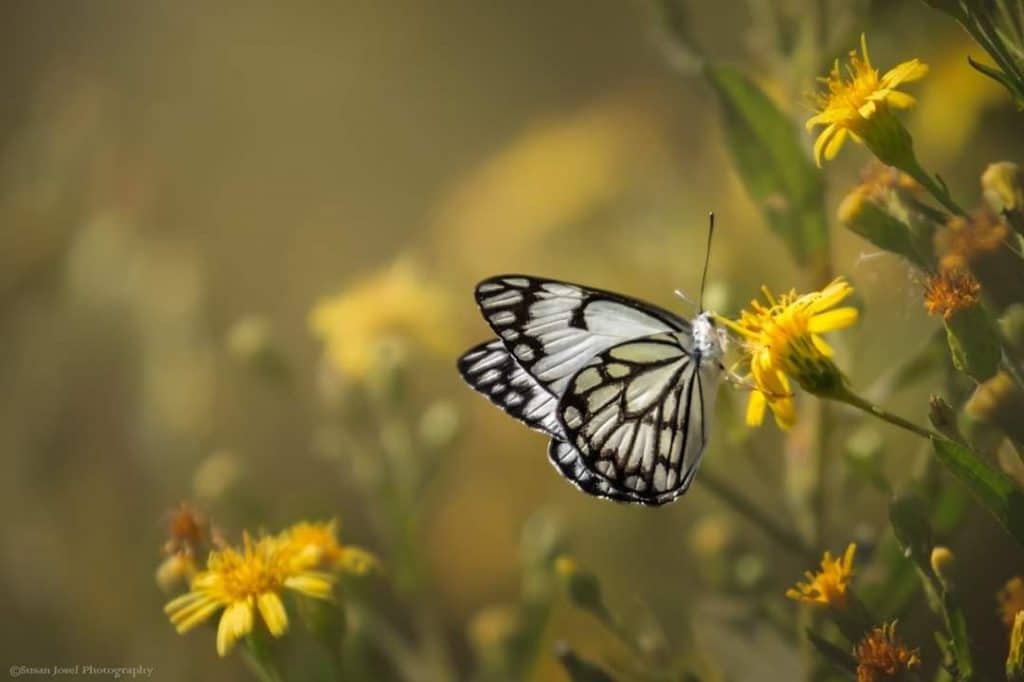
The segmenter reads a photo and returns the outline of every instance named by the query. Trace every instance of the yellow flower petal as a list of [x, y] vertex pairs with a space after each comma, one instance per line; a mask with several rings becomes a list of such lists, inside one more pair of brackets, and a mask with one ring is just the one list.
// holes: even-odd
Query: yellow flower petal
[[253, 613], [251, 605], [247, 602], [236, 602], [228, 607], [222, 615], [219, 623], [217, 635], [217, 653], [222, 657], [227, 655], [238, 640], [251, 632], [253, 623]]
[[767, 405], [767, 400], [765, 396], [761, 391], [753, 390], [750, 395], [748, 401], [745, 418], [746, 425], [752, 427], [760, 426], [763, 422], [765, 410]]
[[887, 96], [886, 101], [889, 106], [900, 109], [907, 109], [913, 107], [916, 103], [916, 99], [912, 96], [908, 94], [894, 91]]
[[852, 325], [859, 319], [859, 311], [851, 306], [820, 313], [812, 316], [808, 322], [807, 329], [812, 333], [821, 333], [844, 328]]
[[279, 596], [273, 592], [268, 592], [257, 597], [257, 605], [261, 615], [268, 629], [273, 636], [278, 637], [282, 636], [288, 630], [288, 617], [283, 604]]

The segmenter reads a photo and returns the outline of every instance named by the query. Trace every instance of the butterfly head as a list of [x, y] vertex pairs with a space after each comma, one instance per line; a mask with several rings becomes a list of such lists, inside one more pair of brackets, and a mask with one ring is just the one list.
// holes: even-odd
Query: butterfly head
[[692, 334], [695, 348], [703, 358], [716, 359], [721, 358], [725, 351], [726, 336], [723, 329], [718, 328], [715, 322], [713, 313], [701, 312], [692, 322]]

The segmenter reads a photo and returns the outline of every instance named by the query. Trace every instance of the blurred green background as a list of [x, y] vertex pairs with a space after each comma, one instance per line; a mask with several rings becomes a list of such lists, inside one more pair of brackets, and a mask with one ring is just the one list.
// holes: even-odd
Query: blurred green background
[[[372, 518], [375, 499], [320, 450], [322, 350], [306, 319], [316, 301], [406, 256], [452, 298], [448, 347], [414, 353], [417, 401], [451, 400], [459, 407], [463, 431], [415, 514], [443, 634], [461, 668], [468, 668], [467, 624], [481, 608], [516, 597], [519, 541], [524, 522], [539, 510], [559, 520], [579, 561], [601, 574], [609, 599], [628, 611], [645, 602], [668, 624], [671, 636], [726, 666], [733, 679], [749, 679], [768, 660], [779, 672], [799, 669], [797, 646], [753, 627], [738, 636], [728, 626], [738, 597], [715, 596], [715, 572], [699, 556], [718, 541], [753, 562], [758, 588], [778, 595], [808, 566], [780, 554], [696, 484], [676, 505], [651, 511], [587, 498], [560, 479], [545, 460], [545, 440], [510, 421], [462, 385], [453, 368], [458, 352], [489, 335], [473, 306], [472, 287], [480, 278], [506, 270], [540, 274], [629, 293], [687, 313], [671, 290], [696, 291], [709, 209], [719, 218], [709, 296], [720, 311], [734, 313], [765, 283], [782, 290], [809, 284], [744, 192], [722, 149], [714, 101], [705, 82], [674, 71], [658, 42], [653, 19], [642, 2], [545, 2], [237, 3], [91, 2], [6, 2], [0, 10], [0, 340], [0, 599], [5, 613], [0, 640], [5, 664], [152, 665], [157, 679], [245, 679], [238, 660], [218, 661], [208, 631], [178, 637], [166, 619], [153, 575], [164, 539], [163, 514], [182, 499], [194, 500], [234, 537], [243, 528], [279, 528], [300, 518], [341, 518], [343, 538], [389, 557]], [[908, 1], [863, 9], [843, 51], [866, 29], [881, 65], [918, 55], [934, 68], [908, 121], [923, 160], [975, 202], [978, 174], [990, 158], [1021, 159], [1024, 149], [1011, 102], [964, 63], [971, 46], [952, 24]], [[865, 316], [839, 343], [843, 367], [858, 386], [870, 387], [896, 355], [911, 351], [938, 327], [920, 308], [920, 285], [901, 263], [835, 228], [834, 265], [856, 285]], [[741, 424], [743, 397], [724, 390], [706, 463], [792, 524], [785, 501], [795, 482], [781, 471], [809, 447], [769, 426], [752, 433]], [[796, 113], [810, 107], [790, 95], [814, 88], [812, 79], [782, 85], [756, 57], [757, 19], [740, 3], [692, 2], [691, 24], [710, 53], [743, 67]], [[268, 325], [290, 368], [287, 385], [274, 385], [233, 359], [225, 340], [238, 320], [255, 315]], [[886, 497], [852, 483], [855, 503], [836, 511], [826, 548], [882, 532]], [[583, 652], [600, 652], [608, 637], [586, 617], [558, 607], [545, 639], [567, 638]], [[830, 214], [868, 156], [858, 148], [832, 166]], [[887, 472], [904, 476], [911, 443], [889, 433]], [[894, 396], [890, 405], [921, 421], [927, 386]], [[981, 517], [963, 542], [983, 546], [999, 532]], [[976, 584], [980, 617], [1003, 575]], [[534, 678], [565, 679], [545, 653]]]

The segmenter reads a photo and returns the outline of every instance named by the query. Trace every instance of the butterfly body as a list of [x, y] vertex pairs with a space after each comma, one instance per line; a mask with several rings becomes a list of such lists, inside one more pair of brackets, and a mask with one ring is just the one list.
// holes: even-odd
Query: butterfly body
[[723, 373], [723, 337], [707, 312], [689, 322], [657, 306], [611, 292], [558, 281], [518, 275], [505, 275], [483, 281], [476, 287], [477, 304], [498, 338], [476, 346], [459, 359], [459, 371], [469, 384], [507, 413], [550, 437], [549, 458], [557, 470], [583, 491], [599, 497], [653, 506], [669, 503], [686, 491], [697, 470], [707, 442], [709, 415], [704, 407], [712, 405]]

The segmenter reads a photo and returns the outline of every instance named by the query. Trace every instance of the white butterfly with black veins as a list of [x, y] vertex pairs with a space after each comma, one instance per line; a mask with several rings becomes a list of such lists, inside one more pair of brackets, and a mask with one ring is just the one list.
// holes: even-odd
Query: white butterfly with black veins
[[473, 347], [458, 360], [458, 368], [467, 383], [507, 413], [552, 438], [547, 455], [554, 466], [577, 487], [591, 495], [647, 505], [663, 505], [685, 493], [698, 469], [707, 442], [711, 407], [725, 369], [721, 362], [724, 340], [710, 314], [701, 312], [691, 323], [660, 307], [618, 294], [558, 281], [520, 275], [504, 275], [486, 279], [475, 288], [476, 302], [498, 338]]

